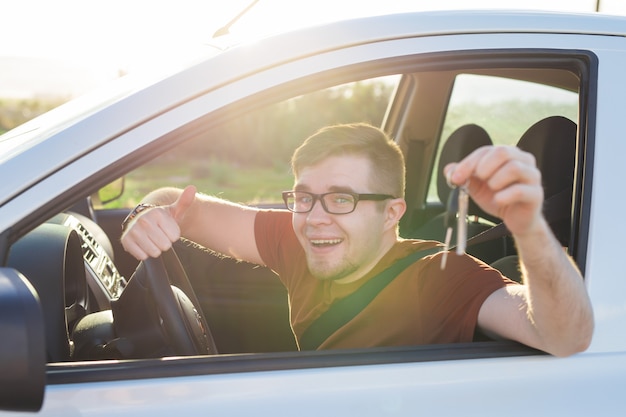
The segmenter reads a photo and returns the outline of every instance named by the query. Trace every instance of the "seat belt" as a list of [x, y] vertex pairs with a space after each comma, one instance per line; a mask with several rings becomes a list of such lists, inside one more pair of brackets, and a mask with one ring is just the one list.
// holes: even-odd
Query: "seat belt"
[[299, 341], [300, 350], [315, 350], [332, 334], [338, 329], [350, 321], [372, 301], [396, 276], [410, 265], [424, 257], [439, 252], [441, 249], [440, 245], [417, 251], [399, 260], [372, 278], [353, 293], [337, 301], [308, 327], [303, 334]]

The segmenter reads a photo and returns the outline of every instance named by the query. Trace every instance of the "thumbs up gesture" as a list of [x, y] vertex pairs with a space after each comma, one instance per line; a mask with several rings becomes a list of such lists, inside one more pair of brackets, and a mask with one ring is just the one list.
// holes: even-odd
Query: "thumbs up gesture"
[[181, 225], [186, 215], [196, 198], [196, 187], [188, 186], [184, 190], [164, 189], [155, 191], [146, 198], [150, 201], [175, 200], [174, 203], [155, 206], [143, 204], [132, 212], [124, 223], [124, 229], [121, 239], [122, 247], [138, 260], [144, 260], [151, 256], [155, 258], [172, 247], [172, 243], [178, 240], [181, 236]]

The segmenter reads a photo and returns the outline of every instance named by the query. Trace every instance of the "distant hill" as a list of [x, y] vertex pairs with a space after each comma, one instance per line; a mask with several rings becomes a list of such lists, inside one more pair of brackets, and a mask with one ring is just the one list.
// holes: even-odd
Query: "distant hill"
[[24, 57], [0, 57], [0, 98], [71, 98], [82, 94], [113, 78], [115, 74], [102, 70], [94, 70], [58, 60], [51, 59]]

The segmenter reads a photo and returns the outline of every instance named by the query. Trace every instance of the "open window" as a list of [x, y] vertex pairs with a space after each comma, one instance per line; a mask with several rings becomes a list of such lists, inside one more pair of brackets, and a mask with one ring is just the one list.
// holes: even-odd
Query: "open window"
[[[203, 192], [262, 207], [281, 207], [280, 192], [291, 187], [292, 180], [287, 163], [294, 148], [317, 129], [328, 124], [359, 121], [380, 125], [398, 142], [405, 153], [407, 168], [407, 198], [409, 209], [401, 227], [403, 237], [430, 238], [419, 230], [439, 216], [443, 209], [437, 186], [440, 159], [448, 137], [463, 126], [474, 124], [483, 128], [494, 143], [514, 145], [535, 122], [550, 116], [564, 117], [575, 124], [572, 184], [567, 211], [574, 216], [568, 222], [568, 249], [583, 267], [586, 242], [585, 213], [588, 209], [588, 197], [582, 198], [582, 184], [589, 179], [590, 167], [583, 157], [585, 148], [590, 146], [589, 124], [593, 119], [590, 99], [593, 95], [593, 59], [577, 52], [525, 51], [484, 51], [470, 54], [453, 52], [431, 55], [411, 55], [324, 73], [313, 85], [302, 78], [241, 100], [166, 132], [144, 149], [112, 164], [109, 180], [125, 175], [124, 194], [109, 204], [90, 208], [82, 213], [90, 215], [106, 238], [97, 250], [113, 259], [119, 276], [129, 278], [137, 263], [119, 248], [120, 223], [128, 212], [148, 191], [161, 186], [183, 186], [194, 182]], [[228, 354], [255, 353], [254, 360], [233, 356], [221, 371], [213, 369], [211, 360], [202, 361], [195, 372], [209, 373], [263, 367], [266, 353], [284, 353], [275, 369], [320, 366], [332, 355], [335, 365], [378, 363], [534, 354], [533, 350], [510, 343], [467, 344], [374, 349], [351, 356], [344, 352], [296, 352], [288, 321], [288, 307], [285, 290], [270, 270], [218, 257], [205, 251], [199, 260], [195, 250], [182, 249], [182, 257], [202, 308], [207, 317], [219, 351]], [[500, 251], [488, 250], [479, 256], [489, 263], [500, 257], [515, 254], [515, 248], [503, 237]], [[82, 228], [74, 228], [63, 241], [78, 249], [76, 240], [85, 236]], [[81, 305], [87, 314], [96, 313], [94, 305], [106, 305], [106, 300]], [[480, 224], [485, 230], [498, 223], [498, 219], [482, 218]], [[70, 224], [80, 216], [61, 219], [62, 224]], [[99, 287], [87, 288], [90, 301]], [[60, 329], [72, 337], [72, 326]], [[175, 374], [174, 365], [165, 365], [170, 373]], [[108, 329], [97, 336], [111, 336]]]

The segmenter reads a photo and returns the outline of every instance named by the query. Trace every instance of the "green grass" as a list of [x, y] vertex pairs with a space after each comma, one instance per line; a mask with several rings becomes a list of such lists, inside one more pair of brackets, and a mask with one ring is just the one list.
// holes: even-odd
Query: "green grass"
[[281, 203], [281, 191], [292, 189], [293, 179], [288, 166], [281, 166], [265, 168], [259, 167], [247, 167], [228, 162], [218, 161], [214, 159], [208, 163], [204, 162], [191, 163], [185, 166], [177, 163], [154, 165], [147, 165], [129, 174], [125, 179], [125, 191], [121, 198], [106, 207], [134, 207], [149, 192], [155, 189], [166, 186], [183, 188], [188, 185], [195, 185], [200, 192], [226, 199], [230, 201], [250, 204]]

